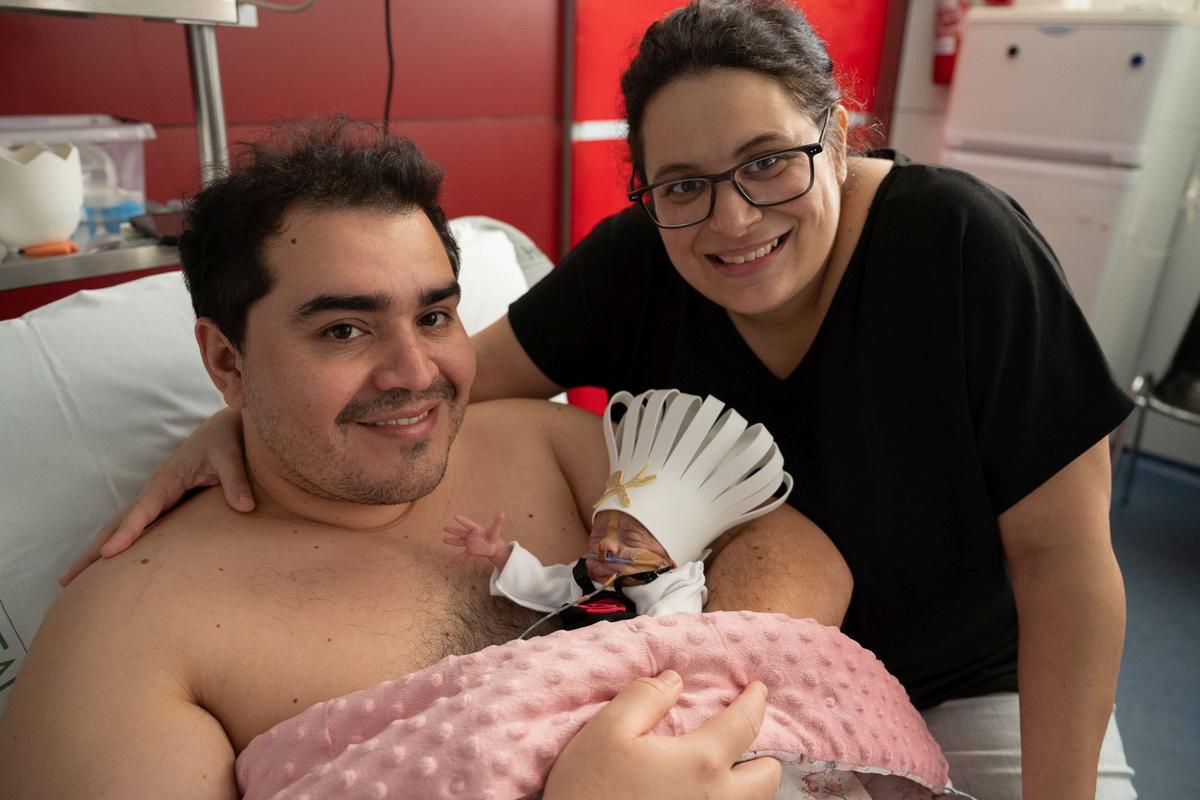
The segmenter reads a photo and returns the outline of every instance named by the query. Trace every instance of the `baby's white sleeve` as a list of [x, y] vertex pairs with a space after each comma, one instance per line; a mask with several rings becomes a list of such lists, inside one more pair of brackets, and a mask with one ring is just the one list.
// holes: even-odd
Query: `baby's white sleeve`
[[636, 602], [639, 613], [651, 616], [664, 616], [681, 612], [701, 613], [707, 598], [703, 563], [699, 560], [687, 563], [647, 584], [626, 588], [624, 593]]
[[548, 613], [554, 611], [581, 596], [582, 592], [574, 580], [572, 573], [574, 564], [542, 565], [538, 559], [514, 541], [511, 545], [510, 555], [503, 570], [493, 570], [490, 582], [490, 593], [494, 596], [503, 596], [524, 607]]

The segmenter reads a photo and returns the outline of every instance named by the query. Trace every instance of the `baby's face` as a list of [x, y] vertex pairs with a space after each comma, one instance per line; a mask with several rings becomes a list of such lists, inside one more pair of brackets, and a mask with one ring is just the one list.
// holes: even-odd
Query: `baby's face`
[[655, 570], [667, 566], [676, 567], [657, 539], [636, 519], [620, 511], [605, 510], [596, 515], [589, 540], [589, 553], [596, 557], [588, 560], [588, 573], [592, 580], [598, 583], [607, 583], [621, 575]]

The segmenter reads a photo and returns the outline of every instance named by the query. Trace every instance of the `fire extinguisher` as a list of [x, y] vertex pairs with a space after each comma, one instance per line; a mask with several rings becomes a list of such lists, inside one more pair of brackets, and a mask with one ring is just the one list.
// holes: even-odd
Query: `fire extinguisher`
[[941, 84], [950, 84], [953, 75], [954, 66], [961, 39], [961, 28], [968, 5], [968, 0], [937, 0], [935, 26], [933, 73], [933, 82]]

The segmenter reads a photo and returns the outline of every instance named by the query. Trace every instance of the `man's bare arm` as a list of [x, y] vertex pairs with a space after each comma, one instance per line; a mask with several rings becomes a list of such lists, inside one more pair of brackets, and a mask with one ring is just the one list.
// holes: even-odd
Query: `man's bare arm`
[[131, 558], [97, 565], [64, 591], [43, 622], [17, 680], [0, 725], [0, 798], [128, 798], [132, 797], [235, 798], [234, 752], [219, 722], [197, 704], [185, 685], [188, 669], [175, 657], [182, 634], [180, 626], [171, 626], [141, 593], [113, 574], [137, 566]]
[[[714, 556], [708, 571], [709, 598], [705, 611], [746, 610], [783, 613], [798, 618], [812, 618], [829, 625], [840, 625], [848, 606], [853, 583], [847, 564], [828, 537], [802, 514], [787, 505], [727, 532], [713, 544]], [[560, 406], [541, 413], [538, 427], [548, 432], [558, 462], [573, 491], [582, 518], [589, 521], [594, 500], [602, 493], [607, 472], [607, 459], [600, 420], [593, 414]]]

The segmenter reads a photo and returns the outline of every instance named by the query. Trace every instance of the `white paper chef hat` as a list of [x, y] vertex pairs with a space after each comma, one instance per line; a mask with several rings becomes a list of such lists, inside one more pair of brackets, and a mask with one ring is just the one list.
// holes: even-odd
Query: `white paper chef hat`
[[[635, 397], [627, 392], [614, 393], [605, 411], [604, 428], [610, 467], [607, 489], [594, 506], [593, 520], [601, 510], [620, 510], [639, 520], [660, 542], [670, 557], [680, 564], [701, 558], [708, 545], [727, 529], [770, 512], [784, 502], [794, 485], [791, 476], [783, 470], [783, 457], [770, 432], [761, 424], [749, 426], [742, 416], [711, 395], [703, 399], [674, 390], [650, 390]], [[627, 408], [619, 423], [614, 424], [611, 411], [621, 404]]]

